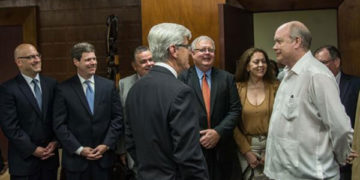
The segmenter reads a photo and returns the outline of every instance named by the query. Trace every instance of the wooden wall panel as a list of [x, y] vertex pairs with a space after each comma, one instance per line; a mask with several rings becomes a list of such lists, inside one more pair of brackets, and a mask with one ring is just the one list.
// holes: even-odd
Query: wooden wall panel
[[122, 77], [126, 76], [134, 72], [130, 64], [133, 57], [132, 55], [135, 47], [142, 44], [141, 39], [141, 19], [140, 0], [98, 0], [96, 1], [90, 0], [17, 0], [0, 0], [0, 7], [14, 7], [37, 6], [39, 10], [38, 27], [38, 40], [39, 50], [43, 55], [43, 74], [53, 77], [60, 81], [74, 75], [75, 71], [70, 56], [70, 49], [76, 42], [87, 41], [94, 44], [96, 49], [96, 54], [99, 60], [97, 74], [104, 76], [106, 75], [106, 31], [107, 33], [106, 20], [107, 16], [113, 14], [119, 17], [119, 30], [117, 43], [120, 62], [120, 73]]
[[344, 72], [348, 73], [353, 75], [360, 76], [360, 29], [360, 0], [344, 0], [344, 2], [339, 6], [338, 11], [338, 35], [339, 47], [342, 54], [342, 65]]
[[[151, 27], [157, 24], [165, 22], [169, 22], [181, 24], [187, 27], [191, 31], [193, 36], [192, 40], [198, 36], [202, 35], [206, 35], [214, 39], [215, 43], [216, 49], [220, 49], [219, 36], [219, 29], [218, 6], [219, 3], [225, 3], [225, 0], [184, 0], [180, 1], [176, 0], [172, 1], [166, 0], [141, 0], [142, 24], [142, 30], [143, 44], [147, 44], [147, 36], [149, 31]], [[215, 66], [222, 68], [220, 61], [220, 51], [217, 50], [216, 57]]]

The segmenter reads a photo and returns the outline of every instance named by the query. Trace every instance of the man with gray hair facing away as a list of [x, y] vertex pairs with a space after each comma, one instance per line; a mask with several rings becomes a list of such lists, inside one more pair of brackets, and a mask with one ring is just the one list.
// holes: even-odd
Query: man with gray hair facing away
[[350, 120], [345, 111], [344, 107], [341, 103], [337, 86], [334, 76], [323, 64], [314, 58], [310, 51], [311, 39], [311, 34], [307, 27], [302, 23], [298, 21], [292, 21], [282, 25], [276, 30], [274, 38], [275, 43], [273, 47], [275, 51], [278, 62], [286, 65], [285, 70], [285, 76], [282, 81], [277, 92], [270, 122], [266, 151], [265, 168], [264, 172], [271, 179], [289, 179], [293, 180], [302, 179], [339, 179], [339, 166], [352, 161], [357, 155], [350, 147], [353, 135], [353, 131], [350, 124]]
[[196, 103], [194, 94], [192, 89], [177, 79], [178, 74], [189, 67], [189, 41], [191, 37], [191, 32], [182, 25], [170, 23], [162, 23], [152, 27], [148, 36], [149, 47], [152, 53], [155, 65], [148, 74], [136, 82], [128, 94], [126, 102], [126, 115], [129, 122], [129, 131], [126, 131], [126, 146], [128, 150], [138, 166], [138, 179], [143, 180], [208, 180], [208, 175], [205, 161], [198, 142], [199, 138], [199, 127], [197, 110], [194, 105]]

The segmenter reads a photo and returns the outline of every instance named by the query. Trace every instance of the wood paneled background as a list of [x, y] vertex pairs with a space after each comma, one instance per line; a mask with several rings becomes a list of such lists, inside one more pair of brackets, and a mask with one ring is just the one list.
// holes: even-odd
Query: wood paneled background
[[210, 37], [215, 41], [216, 51], [216, 57], [215, 66], [219, 67], [220, 63], [220, 59], [219, 28], [218, 5], [220, 3], [225, 3], [225, 0], [181, 0], [183, 1], [175, 0], [141, 0], [142, 22], [142, 27], [143, 43], [147, 45], [147, 35], [152, 26], [161, 23], [165, 22], [169, 22], [181, 24], [188, 28], [192, 33], [192, 40], [201, 35], [206, 35]]
[[97, 0], [95, 1], [89, 0], [0, 0], [0, 8], [11, 7], [38, 6], [39, 11], [38, 30], [38, 40], [39, 50], [43, 56], [43, 74], [53, 77], [60, 81], [72, 76], [75, 72], [70, 55], [70, 49], [76, 42], [87, 41], [95, 45], [97, 57], [99, 61], [97, 74], [104, 76], [106, 73], [106, 34], [107, 30], [106, 21], [107, 16], [114, 13], [119, 19], [118, 52], [120, 59], [120, 72], [122, 77], [133, 73], [130, 63], [132, 56], [135, 47], [142, 44], [141, 39], [141, 21], [140, 0]]

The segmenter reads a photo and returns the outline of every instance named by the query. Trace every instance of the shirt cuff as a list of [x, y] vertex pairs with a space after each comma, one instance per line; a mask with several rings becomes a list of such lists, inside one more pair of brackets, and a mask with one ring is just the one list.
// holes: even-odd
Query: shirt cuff
[[83, 146], [81, 146], [74, 152], [78, 155], [81, 155], [82, 149], [83, 151]]

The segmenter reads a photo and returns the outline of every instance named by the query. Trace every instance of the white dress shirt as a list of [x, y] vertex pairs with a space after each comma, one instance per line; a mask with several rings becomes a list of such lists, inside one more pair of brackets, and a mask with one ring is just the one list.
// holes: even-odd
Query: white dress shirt
[[270, 123], [266, 151], [265, 169], [264, 170], [265, 174], [272, 179], [288, 180], [307, 179], [339, 179], [339, 164], [344, 164], [347, 156], [350, 152], [350, 144], [352, 140], [353, 131], [351, 127], [350, 121], [340, 100], [338, 87], [334, 77], [326, 66], [314, 58], [309, 50], [291, 69], [286, 68], [286, 74], [280, 85], [276, 95]]
[[[85, 82], [86, 80], [90, 81], [90, 85], [95, 95], [95, 93], [94, 76], [92, 76], [88, 79], [85, 79], [78, 74], [78, 76], [80, 80], [81, 84], [83, 88], [84, 94], [86, 95], [87, 84]], [[78, 155], [81, 155], [82, 149], [83, 151], [83, 146], [81, 146], [74, 152]]]

